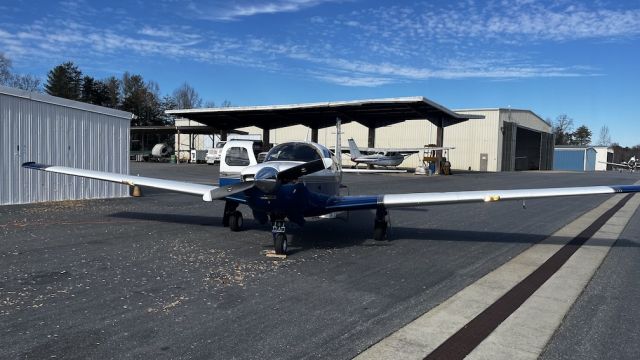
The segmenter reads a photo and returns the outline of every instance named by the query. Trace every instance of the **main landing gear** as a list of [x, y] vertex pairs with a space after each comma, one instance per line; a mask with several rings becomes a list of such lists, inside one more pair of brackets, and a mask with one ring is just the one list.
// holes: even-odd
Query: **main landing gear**
[[225, 207], [222, 221], [224, 226], [230, 228], [230, 230], [236, 232], [241, 230], [243, 226], [243, 217], [241, 212], [236, 210], [239, 204], [234, 202], [228, 201], [225, 202]]
[[376, 217], [374, 221], [374, 232], [373, 236], [374, 240], [379, 241], [385, 240], [388, 223], [386, 219], [387, 213], [386, 209], [379, 207], [376, 211]]

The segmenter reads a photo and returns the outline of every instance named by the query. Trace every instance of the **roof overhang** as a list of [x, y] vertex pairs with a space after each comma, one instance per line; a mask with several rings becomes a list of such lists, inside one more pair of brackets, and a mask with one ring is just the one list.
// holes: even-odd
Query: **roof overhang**
[[228, 130], [251, 126], [255, 126], [265, 129], [272, 129], [301, 124], [314, 128], [322, 128], [334, 126], [338, 117], [344, 123], [355, 121], [367, 127], [381, 127], [409, 120], [428, 120], [439, 126], [445, 126], [472, 119], [483, 119], [482, 115], [459, 114], [423, 97], [402, 97], [395, 98], [298, 104], [259, 106], [171, 110], [165, 111], [166, 114], [189, 119], [217, 129]]
[[[220, 130], [212, 127], [206, 126], [138, 126], [136, 127], [130, 127], [130, 132], [138, 134], [140, 133], [163, 134], [176, 134], [180, 133], [185, 134], [201, 134], [210, 135], [222, 132]], [[246, 135], [247, 132], [237, 130], [233, 130], [232, 133], [242, 134]]]

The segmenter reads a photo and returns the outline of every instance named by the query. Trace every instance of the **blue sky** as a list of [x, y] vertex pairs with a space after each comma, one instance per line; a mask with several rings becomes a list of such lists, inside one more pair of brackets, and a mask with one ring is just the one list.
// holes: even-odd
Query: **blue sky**
[[170, 93], [184, 81], [193, 85], [204, 99], [219, 103], [226, 99], [235, 105], [258, 105], [422, 95], [451, 108], [483, 108], [506, 107], [531, 109], [545, 119], [565, 113], [574, 119], [576, 127], [582, 124], [589, 126], [597, 139], [600, 127], [607, 124], [614, 141], [630, 146], [640, 144], [638, 109], [640, 97], [640, 1], [541, 1], [525, 0], [503, 1], [386, 1], [340, 0], [191, 1], [185, 0], [127, 1], [34, 1], [4, 0], [0, 5], [0, 51], [13, 60], [14, 71], [45, 78], [48, 70], [65, 61], [74, 61], [84, 73], [100, 78], [129, 71], [159, 83], [161, 94]]

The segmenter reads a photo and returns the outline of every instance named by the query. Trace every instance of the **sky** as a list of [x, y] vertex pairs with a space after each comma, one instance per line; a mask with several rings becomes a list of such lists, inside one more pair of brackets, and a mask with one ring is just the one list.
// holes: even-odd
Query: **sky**
[[99, 79], [129, 71], [159, 84], [161, 95], [168, 94], [186, 81], [197, 90], [203, 100], [219, 104], [225, 100], [239, 106], [300, 103], [410, 96], [423, 96], [452, 109], [512, 107], [531, 110], [544, 119], [554, 119], [562, 113], [574, 119], [575, 126], [588, 125], [596, 142], [602, 125], [608, 126], [613, 141], [629, 147], [640, 143], [640, 112], [635, 109], [640, 99], [640, 1], [489, 0], [485, 1], [268, 0], [191, 1], [187, 0], [38, 1], [4, 0], [0, 4], [0, 51], [12, 60], [14, 72], [34, 75], [45, 81], [48, 70], [63, 62], [72, 60], [84, 73]]

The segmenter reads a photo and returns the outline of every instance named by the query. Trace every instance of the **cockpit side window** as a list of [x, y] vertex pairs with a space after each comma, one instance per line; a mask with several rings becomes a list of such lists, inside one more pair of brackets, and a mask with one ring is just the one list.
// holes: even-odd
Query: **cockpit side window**
[[246, 166], [250, 165], [250, 161], [247, 149], [240, 147], [230, 147], [227, 151], [225, 158], [225, 163], [230, 166]]

